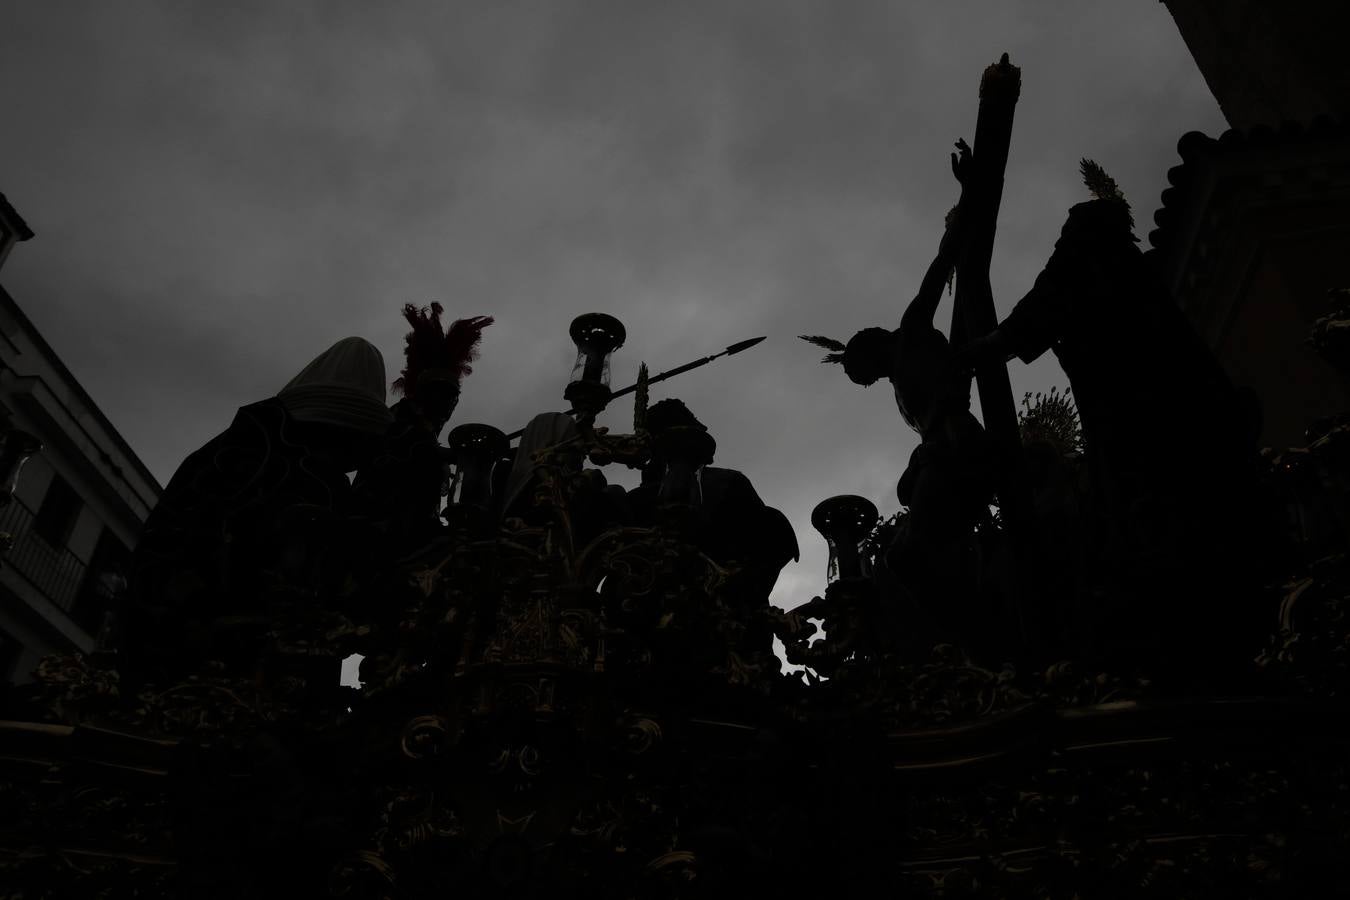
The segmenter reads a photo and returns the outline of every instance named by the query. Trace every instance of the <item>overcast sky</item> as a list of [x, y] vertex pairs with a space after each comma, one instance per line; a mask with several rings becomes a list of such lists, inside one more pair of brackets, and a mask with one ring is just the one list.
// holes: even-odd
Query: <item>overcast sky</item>
[[[642, 359], [657, 371], [764, 333], [765, 344], [655, 388], [652, 399], [680, 396], [719, 440], [717, 464], [740, 469], [793, 520], [805, 555], [780, 581], [776, 602], [792, 607], [823, 587], [825, 549], [808, 524], [812, 505], [831, 494], [860, 493], [895, 512], [894, 486], [916, 441], [898, 417], [888, 385], [857, 389], [794, 335], [818, 332], [844, 339], [865, 325], [895, 325], [933, 253], [957, 191], [946, 160], [953, 139], [973, 136], [980, 71], [1006, 50], [1024, 74], [991, 279], [1001, 314], [1012, 306], [1048, 256], [1068, 205], [1087, 198], [1076, 173], [1080, 156], [1095, 157], [1122, 185], [1145, 237], [1180, 135], [1195, 128], [1216, 135], [1225, 125], [1164, 6], [1156, 0], [933, 0], [926, 2], [839, 0], [576, 0], [572, 2], [45, 2], [5, 4], [0, 39], [0, 187], [38, 235], [14, 251], [0, 279], [162, 482], [186, 455], [225, 427], [237, 407], [273, 394], [312, 357], [339, 338], [360, 334], [381, 348], [392, 380], [401, 364], [403, 303], [441, 301], [453, 316], [495, 315], [454, 422], [484, 421], [512, 431], [538, 411], [558, 409], [573, 356], [566, 325], [580, 312], [609, 311], [628, 325], [628, 344], [615, 356], [615, 385], [629, 383]], [[1052, 361], [1011, 368], [1016, 396], [1065, 382]], [[606, 423], [626, 431], [632, 409], [621, 401]]]

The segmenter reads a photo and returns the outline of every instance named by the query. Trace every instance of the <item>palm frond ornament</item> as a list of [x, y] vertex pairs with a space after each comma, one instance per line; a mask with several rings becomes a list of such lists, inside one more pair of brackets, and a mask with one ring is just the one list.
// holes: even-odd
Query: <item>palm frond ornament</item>
[[1052, 387], [1048, 393], [1037, 392], [1034, 396], [1028, 391], [1024, 396], [1018, 416], [1019, 431], [1024, 445], [1040, 442], [1051, 444], [1062, 454], [1076, 453], [1085, 450], [1079, 415], [1069, 387], [1061, 393], [1057, 387]]
[[1119, 202], [1124, 207], [1129, 227], [1134, 229], [1134, 222], [1130, 209], [1130, 205], [1124, 196], [1116, 181], [1094, 160], [1083, 157], [1080, 161], [1080, 171], [1085, 185], [1094, 198]]
[[649, 370], [646, 362], [641, 362], [636, 385], [634, 406], [633, 429], [635, 433], [645, 429], [649, 400]]
[[842, 364], [846, 347], [843, 342], [827, 337], [816, 335], [799, 335], [798, 338], [830, 352], [820, 362], [829, 364]]

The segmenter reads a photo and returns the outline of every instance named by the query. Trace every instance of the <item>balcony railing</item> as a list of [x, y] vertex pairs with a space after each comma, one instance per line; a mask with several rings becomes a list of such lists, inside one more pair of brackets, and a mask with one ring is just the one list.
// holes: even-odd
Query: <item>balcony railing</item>
[[34, 513], [15, 497], [8, 505], [0, 509], [0, 532], [8, 532], [13, 540], [12, 550], [0, 561], [0, 566], [12, 568], [62, 611], [70, 612], [78, 596], [85, 574], [85, 565], [66, 548], [54, 548], [33, 530]]

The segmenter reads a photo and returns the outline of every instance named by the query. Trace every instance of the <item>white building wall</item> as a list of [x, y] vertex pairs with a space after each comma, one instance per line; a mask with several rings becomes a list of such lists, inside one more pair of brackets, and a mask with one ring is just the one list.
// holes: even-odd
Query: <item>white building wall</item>
[[[134, 549], [141, 528], [160, 493], [159, 485], [73, 377], [43, 336], [39, 334], [11, 296], [0, 286], [0, 432], [16, 427], [41, 439], [44, 449], [28, 461], [21, 473], [12, 504], [0, 508], [0, 522], [17, 530], [14, 548], [0, 563], [0, 631], [23, 646], [8, 672], [0, 671], [0, 680], [27, 681], [41, 656], [51, 653], [93, 649], [97, 624], [79, 625], [73, 601], [81, 592], [71, 588], [96, 575], [90, 567], [102, 534], [109, 531], [129, 550]], [[57, 475], [69, 485], [82, 502], [62, 547], [53, 547], [30, 527]]]

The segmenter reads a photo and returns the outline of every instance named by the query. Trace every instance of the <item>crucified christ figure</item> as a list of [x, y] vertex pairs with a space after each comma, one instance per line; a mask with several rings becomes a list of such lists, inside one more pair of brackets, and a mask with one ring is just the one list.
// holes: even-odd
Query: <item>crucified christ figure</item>
[[964, 243], [963, 213], [972, 169], [971, 150], [963, 139], [951, 157], [953, 170], [963, 194], [948, 222], [937, 252], [897, 329], [865, 328], [845, 344], [822, 338], [804, 338], [833, 351], [824, 361], [842, 364], [846, 375], [856, 384], [868, 386], [885, 377], [891, 382], [901, 416], [921, 437], [896, 488], [900, 503], [908, 508], [907, 522], [886, 555], [887, 565], [919, 594], [931, 597], [943, 575], [953, 574], [952, 548], [970, 534], [976, 522], [987, 515], [995, 484], [995, 453], [980, 423], [970, 412], [970, 374], [962, 367], [946, 336], [933, 325], [934, 316]]

